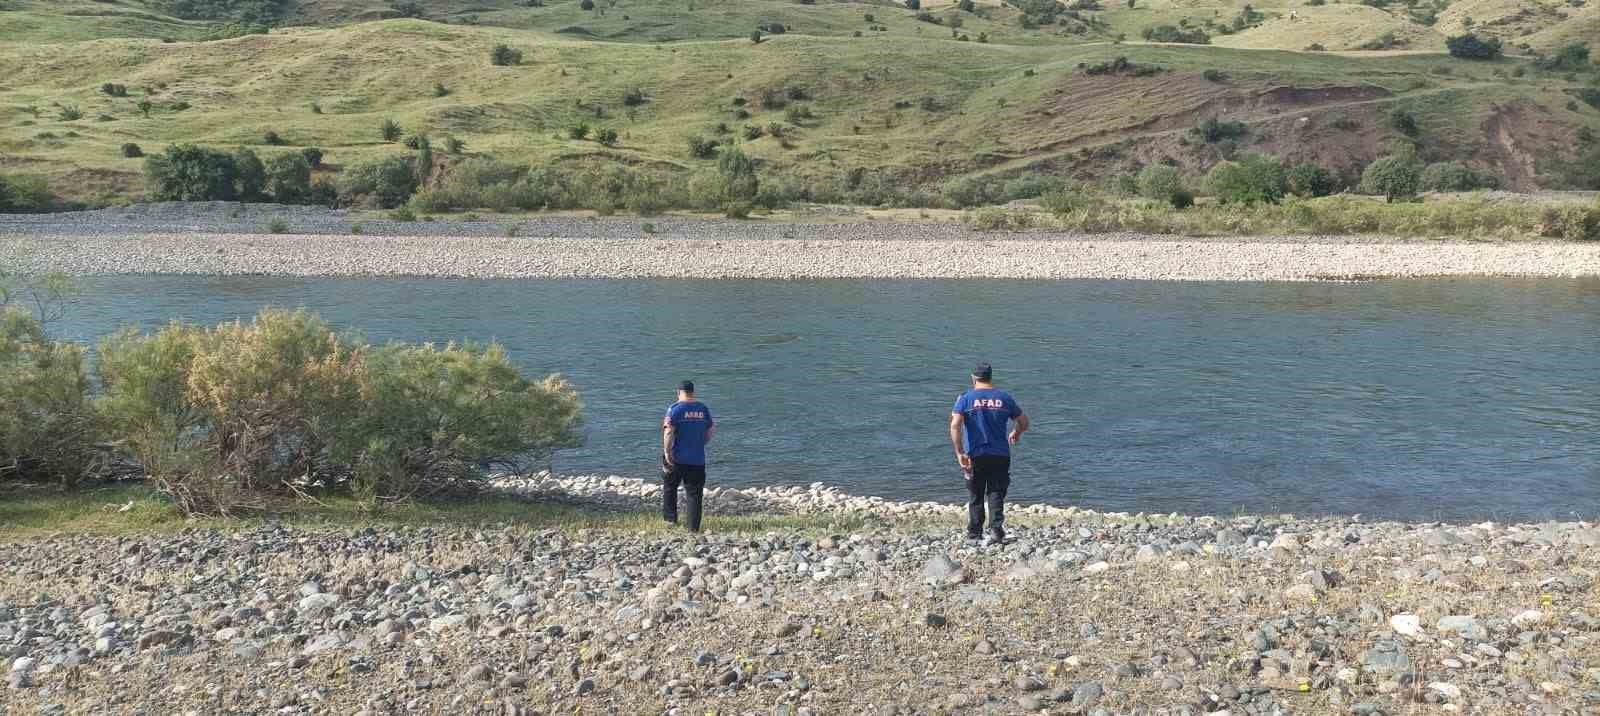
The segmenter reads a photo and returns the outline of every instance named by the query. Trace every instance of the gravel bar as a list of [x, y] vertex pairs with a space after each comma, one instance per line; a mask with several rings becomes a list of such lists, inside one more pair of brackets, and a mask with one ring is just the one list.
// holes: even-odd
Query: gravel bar
[[[339, 276], [538, 277], [732, 279], [962, 279], [1333, 280], [1449, 276], [1579, 277], [1600, 275], [1600, 243], [1408, 241], [1379, 237], [1177, 237], [1119, 233], [1099, 235], [976, 232], [959, 225], [867, 221], [784, 223], [679, 217], [603, 218], [553, 214], [468, 221], [394, 222], [363, 213], [316, 208], [220, 203], [169, 203], [50, 215], [0, 216], [0, 270], [25, 273]], [[267, 226], [279, 220], [291, 233], [269, 234]]]
[[[1600, 530], [1593, 522], [1454, 525], [1365, 521], [1352, 517], [1134, 515], [1016, 504], [1006, 544], [964, 544], [959, 507], [853, 496], [818, 485], [708, 491], [707, 534], [691, 535], [672, 529], [544, 529], [498, 525], [292, 527], [270, 524], [106, 536], [58, 534], [0, 544], [0, 712], [22, 714], [504, 714], [706, 714], [791, 716], [1051, 713], [1084, 716], [1271, 716], [1289, 714], [1584, 714], [1600, 701], [1600, 607], [1595, 606]], [[657, 485], [624, 477], [541, 475], [495, 479], [495, 488], [531, 501], [646, 515], [660, 503]], [[736, 513], [824, 515], [818, 527], [725, 531]]]
[[0, 238], [0, 269], [24, 273], [62, 272], [73, 275], [168, 274], [327, 276], [419, 276], [497, 278], [861, 279], [998, 279], [1297, 280], [1454, 276], [1575, 277], [1600, 275], [1600, 244], [1533, 243], [1330, 243], [1283, 241], [1102, 240], [1098, 238], [918, 240], [642, 238], [638, 239], [411, 237], [272, 235], [167, 234], [114, 236], [23, 236]]

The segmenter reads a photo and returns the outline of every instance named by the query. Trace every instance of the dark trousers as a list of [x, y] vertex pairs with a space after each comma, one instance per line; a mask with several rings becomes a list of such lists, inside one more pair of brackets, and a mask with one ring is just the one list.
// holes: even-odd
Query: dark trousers
[[685, 507], [687, 514], [687, 528], [692, 531], [697, 532], [701, 529], [703, 492], [706, 476], [704, 465], [693, 465], [675, 464], [663, 473], [663, 486], [662, 515], [666, 521], [678, 524], [678, 489], [681, 482], [684, 489]]
[[1010, 458], [1006, 456], [973, 456], [972, 460], [972, 475], [967, 481], [969, 499], [967, 504], [969, 521], [966, 535], [976, 538], [982, 535], [985, 521], [985, 507], [987, 503], [989, 528], [996, 533], [1003, 534], [1004, 502], [1010, 480], [1009, 474]]

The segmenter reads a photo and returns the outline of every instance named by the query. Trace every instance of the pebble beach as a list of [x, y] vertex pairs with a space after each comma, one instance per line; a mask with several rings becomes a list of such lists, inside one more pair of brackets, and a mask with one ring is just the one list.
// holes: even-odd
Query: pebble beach
[[[707, 532], [447, 526], [307, 529], [272, 525], [110, 537], [64, 535], [0, 544], [0, 641], [7, 713], [358, 714], [470, 713], [809, 714], [1579, 714], [1600, 705], [1600, 615], [1592, 591], [1600, 560], [1600, 528], [1583, 521], [1509, 525], [1367, 522], [1351, 517], [1149, 515], [1036, 506], [1013, 509], [1009, 544], [971, 547], [959, 538], [959, 506], [854, 496], [819, 485], [710, 491]], [[491, 487], [507, 496], [607, 512], [648, 512], [660, 497], [652, 483], [617, 476], [497, 477]], [[724, 532], [717, 523], [741, 514], [808, 515], [815, 528]]]
[[[533, 220], [406, 222], [369, 221], [345, 212], [295, 207], [239, 209], [235, 204], [179, 204], [31, 217], [0, 217], [0, 269], [23, 273], [341, 276], [424, 276], [480, 278], [866, 279], [1096, 279], [1282, 281], [1464, 276], [1565, 277], [1600, 276], [1600, 243], [1400, 241], [1368, 237], [1189, 238], [1130, 234], [1084, 235], [976, 232], [955, 224], [891, 224], [878, 222], [774, 224], [707, 219], [541, 217]], [[281, 219], [284, 233], [267, 233], [266, 222]]]

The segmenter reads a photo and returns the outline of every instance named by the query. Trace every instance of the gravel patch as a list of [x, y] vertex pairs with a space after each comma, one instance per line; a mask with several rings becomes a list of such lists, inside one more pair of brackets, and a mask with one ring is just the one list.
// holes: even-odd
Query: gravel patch
[[[1600, 625], [1592, 587], [1600, 562], [1600, 533], [1592, 523], [1495, 524], [1365, 523], [1356, 518], [1228, 517], [1103, 513], [1069, 508], [1018, 506], [1006, 545], [970, 546], [961, 541], [958, 508], [851, 496], [820, 486], [711, 492], [707, 534], [468, 527], [202, 530], [115, 537], [61, 536], [0, 544], [0, 701], [9, 713], [414, 713], [919, 714], [923, 713], [1214, 714], [1578, 713], [1600, 702]], [[622, 477], [499, 477], [498, 490], [612, 510], [653, 505], [652, 484]], [[850, 532], [718, 534], [718, 517], [743, 510], [880, 517]]]
[[1261, 280], [1350, 280], [1386, 277], [1474, 276], [1573, 277], [1600, 275], [1600, 244], [1528, 243], [1472, 244], [1372, 244], [1308, 242], [1061, 239], [952, 240], [698, 239], [680, 238], [608, 239], [586, 238], [350, 237], [188, 234], [184, 235], [0, 237], [0, 269], [30, 273], [58, 271], [74, 275], [167, 274], [325, 276], [420, 276], [494, 278], [854, 279], [859, 278], [938, 279], [989, 278], [1040, 279]]
[[[895, 224], [875, 222], [790, 224], [656, 217], [653, 232], [644, 232], [642, 220], [551, 215], [508, 221], [375, 222], [348, 212], [306, 207], [222, 204], [156, 204], [69, 214], [0, 217], [0, 269], [32, 273], [58, 271], [76, 275], [127, 274], [204, 274], [215, 275], [662, 278], [705, 279], [959, 278], [1214, 280], [1356, 280], [1389, 277], [1480, 276], [1575, 277], [1600, 275], [1600, 244], [1549, 242], [1406, 242], [1370, 237], [1175, 238], [1124, 233], [1096, 235], [978, 233], [952, 224]], [[265, 234], [268, 221], [283, 218], [293, 234]]]

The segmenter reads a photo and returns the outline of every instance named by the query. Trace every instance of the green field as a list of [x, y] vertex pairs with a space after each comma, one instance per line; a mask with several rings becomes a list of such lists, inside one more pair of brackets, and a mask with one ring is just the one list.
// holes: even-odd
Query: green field
[[[1257, 4], [1257, 26], [1213, 36], [1211, 45], [1157, 45], [1137, 41], [1143, 29], [1158, 24], [1223, 25], [1246, 5], [1225, 0], [1143, 0], [1058, 16], [1058, 24], [1026, 29], [1018, 8], [985, 2], [965, 13], [953, 3], [929, 3], [931, 23], [901, 5], [819, 1], [815, 4], [761, 0], [604, 0], [587, 12], [574, 0], [415, 3], [423, 18], [385, 18], [401, 12], [380, 2], [288, 0], [270, 33], [202, 42], [229, 18], [183, 19], [167, 14], [173, 2], [0, 2], [0, 174], [42, 176], [57, 194], [95, 205], [138, 199], [144, 190], [140, 159], [122, 157], [121, 145], [136, 142], [147, 155], [182, 141], [222, 147], [253, 145], [264, 158], [310, 145], [324, 149], [331, 174], [356, 161], [407, 152], [379, 136], [380, 123], [391, 118], [408, 133], [461, 139], [468, 154], [542, 165], [613, 162], [672, 176], [715, 163], [689, 157], [688, 137], [701, 136], [740, 146], [768, 177], [832, 185], [871, 177], [906, 189], [934, 191], [948, 178], [1040, 172], [1097, 181], [1163, 161], [1197, 176], [1221, 158], [1217, 148], [1188, 141], [1187, 130], [1209, 117], [1246, 122], [1251, 134], [1234, 151], [1275, 153], [1293, 161], [1316, 161], [1348, 177], [1385, 152], [1396, 135], [1385, 120], [1393, 106], [1413, 107], [1423, 127], [1419, 150], [1430, 161], [1457, 159], [1494, 174], [1510, 189], [1561, 187], [1559, 167], [1577, 157], [1579, 129], [1600, 130], [1600, 110], [1572, 99], [1594, 76], [1534, 71], [1524, 58], [1472, 63], [1442, 54], [1444, 23], [1417, 24], [1404, 6]], [[1572, 40], [1565, 26], [1593, 26], [1594, 10], [1568, 8], [1525, 35], [1550, 48]], [[761, 106], [763, 93], [782, 93], [799, 89], [807, 117]], [[619, 132], [616, 147], [568, 137], [567, 129], [578, 122]], [[1159, 72], [1089, 75], [1080, 68], [1121, 57]], [[1387, 31], [1405, 42], [1387, 52], [1345, 51]], [[488, 56], [497, 43], [522, 51], [520, 66], [493, 66]], [[743, 126], [785, 125], [786, 138], [743, 139]], [[750, 31], [774, 23], [789, 30], [753, 44]], [[102, 93], [105, 82], [126, 85], [126, 97]], [[282, 138], [282, 146], [265, 146], [269, 130]], [[1314, 43], [1336, 52], [1302, 52]]]

